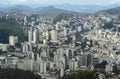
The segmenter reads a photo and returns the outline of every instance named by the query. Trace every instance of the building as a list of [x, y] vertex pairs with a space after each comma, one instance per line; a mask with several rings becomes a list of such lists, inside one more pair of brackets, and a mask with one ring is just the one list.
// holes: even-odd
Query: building
[[67, 36], [67, 29], [68, 28], [64, 27], [63, 35], [66, 36]]
[[80, 55], [79, 58], [79, 66], [84, 66], [89, 67], [93, 64], [98, 63], [97, 60], [93, 59], [93, 56], [89, 54], [87, 55]]
[[9, 44], [13, 46], [15, 46], [16, 43], [18, 43], [18, 37], [16, 36], [9, 36]]
[[96, 64], [99, 64], [99, 59], [97, 57], [93, 57], [91, 61], [91, 63], [94, 67]]
[[9, 44], [0, 44], [0, 50], [5, 51], [7, 51], [8, 45]]
[[33, 43], [37, 43], [38, 41], [38, 30], [36, 29], [34, 29], [33, 34]]
[[113, 70], [113, 68], [112, 64], [108, 64], [107, 66], [106, 64], [105, 71], [108, 72], [112, 72]]
[[30, 59], [21, 59], [23, 60], [19, 60], [17, 63], [17, 67], [18, 69], [27, 70], [33, 71], [34, 60]]
[[39, 73], [41, 73], [42, 74], [47, 72], [47, 63], [45, 61], [41, 61], [40, 63], [39, 61]]
[[7, 59], [6, 56], [0, 56], [0, 64], [2, 64], [7, 63]]
[[51, 42], [55, 42], [59, 40], [58, 39], [57, 30], [53, 30], [49, 33], [51, 33]]
[[30, 47], [29, 44], [25, 43], [23, 43], [22, 46], [22, 52], [24, 53], [28, 52], [30, 48], [28, 47]]
[[79, 66], [87, 66], [87, 55], [80, 55], [79, 58]]
[[33, 43], [37, 43], [39, 41], [38, 37], [39, 38], [38, 34], [38, 30], [34, 28], [31, 27], [29, 31], [28, 32], [29, 42]]
[[78, 62], [74, 59], [73, 59], [71, 60], [70, 60], [69, 64], [69, 68], [72, 72], [73, 71], [77, 70], [78, 66]]

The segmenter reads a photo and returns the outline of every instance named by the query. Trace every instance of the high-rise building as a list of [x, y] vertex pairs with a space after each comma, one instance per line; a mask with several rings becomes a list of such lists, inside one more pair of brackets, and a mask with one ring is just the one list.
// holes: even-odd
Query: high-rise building
[[31, 27], [28, 33], [29, 38], [29, 42], [33, 43], [37, 43], [39, 37], [38, 34], [38, 30], [34, 28], [34, 29]]
[[79, 66], [84, 66], [88, 67], [88, 66], [92, 65], [93, 57], [92, 55], [80, 55], [79, 60]]
[[64, 34], [62, 35], [67, 36], [67, 29], [68, 28], [64, 27], [64, 33], [63, 31]]
[[64, 69], [60, 69], [60, 77], [63, 77], [64, 75]]
[[50, 36], [50, 34], [48, 30], [45, 32], [46, 36], [46, 40], [49, 40]]
[[29, 51], [29, 45], [27, 43], [23, 43], [22, 46], [22, 52], [24, 53]]
[[87, 66], [87, 55], [80, 55], [79, 60], [79, 65], [82, 66]]
[[33, 43], [37, 43], [38, 39], [38, 33], [37, 29], [34, 29], [33, 34]]
[[33, 38], [33, 29], [31, 27], [30, 30], [28, 32], [29, 42], [32, 42]]
[[18, 43], [18, 37], [16, 36], [17, 37], [13, 36], [10, 36], [9, 39], [9, 44], [13, 46], [15, 46], [16, 43]]
[[66, 67], [66, 61], [64, 57], [60, 57], [58, 60], [57, 67], [59, 67], [61, 69], [65, 69]]
[[47, 65], [45, 61], [41, 61], [39, 64], [39, 73], [46, 73], [47, 71]]
[[25, 16], [24, 19], [24, 25], [26, 25], [27, 21], [27, 16]]
[[52, 30], [51, 33], [51, 40], [52, 42], [56, 42], [58, 39], [57, 30]]
[[74, 59], [70, 60], [69, 64], [69, 68], [71, 71], [75, 71], [76, 70], [78, 66], [78, 62]]
[[81, 26], [78, 26], [78, 32], [81, 32], [82, 28]]

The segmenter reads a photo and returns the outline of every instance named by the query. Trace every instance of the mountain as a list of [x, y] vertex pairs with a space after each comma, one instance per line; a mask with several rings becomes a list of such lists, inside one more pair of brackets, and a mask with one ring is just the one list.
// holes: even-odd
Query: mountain
[[74, 12], [61, 9], [56, 8], [53, 6], [46, 6], [48, 7], [44, 6], [45, 7], [32, 8], [27, 6], [21, 5], [17, 5], [12, 7], [6, 8], [1, 8], [0, 11], [1, 12], [15, 14], [13, 13], [20, 14], [31, 14], [35, 13], [43, 15], [54, 14], [68, 13], [74, 13]]
[[31, 14], [35, 13], [43, 15], [55, 14], [68, 13], [94, 13], [110, 9], [116, 7], [120, 6], [118, 5], [110, 5], [106, 6], [92, 5], [76, 5], [64, 4], [60, 4], [62, 5], [47, 6], [42, 6], [37, 8], [33, 8], [23, 5], [17, 5], [12, 7], [6, 8], [0, 8], [0, 12], [8, 13], [15, 14], [13, 13], [22, 14]]
[[120, 7], [115, 7], [117, 8], [113, 8], [100, 11], [99, 13], [103, 13], [116, 14], [120, 14]]
[[39, 13], [45, 15], [51, 14], [55, 14], [68, 13], [69, 14], [74, 13], [76, 12], [65, 10], [56, 8], [52, 6], [47, 6], [49, 7], [45, 7], [41, 9], [39, 9]]
[[45, 8], [47, 6], [40, 6], [42, 7], [35, 8], [34, 11], [39, 12]]
[[55, 5], [55, 7], [62, 9], [76, 12], [85, 13], [94, 13], [99, 11], [102, 10], [113, 8], [118, 6], [120, 5], [108, 5], [104, 6], [96, 5], [74, 5], [66, 4], [62, 4], [60, 5]]
[[33, 13], [34, 9], [33, 11], [33, 8], [23, 5], [17, 5], [15, 6], [14, 6], [6, 8], [1, 8], [0, 11], [1, 12], [13, 14], [15, 13], [18, 14], [28, 14]]
[[34, 9], [33, 8], [23, 5], [15, 5], [17, 6], [13, 6], [7, 9], [17, 9], [26, 10], [30, 11]]

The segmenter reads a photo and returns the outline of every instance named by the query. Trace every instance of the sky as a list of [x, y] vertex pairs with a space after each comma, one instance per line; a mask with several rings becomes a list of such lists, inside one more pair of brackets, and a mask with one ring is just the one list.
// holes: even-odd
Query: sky
[[120, 3], [120, 0], [0, 0], [0, 4], [1, 6], [14, 5], [19, 5], [17, 4], [22, 5], [22, 4], [25, 5], [52, 5], [65, 4], [79, 5], [110, 5]]

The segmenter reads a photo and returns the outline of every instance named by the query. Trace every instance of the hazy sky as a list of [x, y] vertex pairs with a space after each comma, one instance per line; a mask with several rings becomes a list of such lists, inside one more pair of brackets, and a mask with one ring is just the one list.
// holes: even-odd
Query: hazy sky
[[80, 5], [106, 5], [115, 4], [120, 2], [120, 0], [0, 0], [0, 5], [14, 5], [18, 4], [31, 5], [50, 5], [63, 4], [67, 4]]

